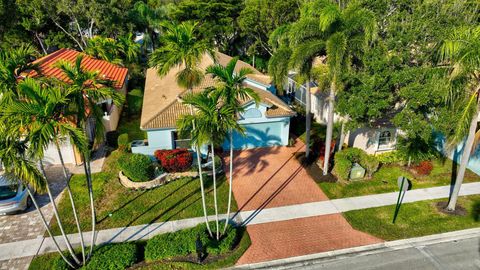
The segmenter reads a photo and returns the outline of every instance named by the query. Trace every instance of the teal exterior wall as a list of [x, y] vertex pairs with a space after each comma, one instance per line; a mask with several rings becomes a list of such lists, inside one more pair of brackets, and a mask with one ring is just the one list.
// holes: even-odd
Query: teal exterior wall
[[[258, 107], [253, 103], [245, 107], [245, 111], [238, 122], [245, 127], [246, 132], [245, 137], [235, 132], [233, 136], [233, 143], [234, 149], [241, 149], [282, 145], [287, 145], [289, 139], [290, 117], [284, 117], [267, 118], [265, 115], [268, 106], [260, 103]], [[158, 130], [147, 130], [148, 142], [148, 146], [138, 146], [132, 147], [132, 152], [149, 155], [153, 155], [156, 150], [161, 149], [173, 149], [174, 143], [173, 132], [176, 129], [160, 129]], [[223, 149], [229, 149], [230, 145], [227, 137], [223, 145]], [[203, 146], [201, 150], [203, 154], [207, 154], [207, 147]]]
[[[265, 147], [279, 145], [288, 145], [289, 136], [290, 118], [288, 117], [269, 118], [265, 117], [267, 106], [260, 104], [257, 108], [254, 103], [246, 107], [244, 112], [238, 123], [245, 127], [245, 137], [235, 132], [233, 135], [233, 149], [242, 149], [260, 147]], [[230, 144], [228, 140], [226, 140], [223, 145], [224, 149], [230, 149]]]

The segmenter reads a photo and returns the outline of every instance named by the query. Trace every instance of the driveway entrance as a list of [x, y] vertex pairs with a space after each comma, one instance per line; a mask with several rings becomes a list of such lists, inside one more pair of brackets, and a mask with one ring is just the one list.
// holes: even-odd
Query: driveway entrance
[[[326, 196], [296, 159], [294, 155], [304, 150], [304, 144], [298, 140], [293, 147], [280, 147], [260, 148], [236, 152], [234, 159], [234, 169], [233, 192], [240, 211], [257, 210], [268, 208], [328, 200]], [[381, 242], [381, 240], [365, 233], [354, 230], [341, 214], [328, 215], [251, 225], [247, 225], [247, 230], [251, 238], [252, 243], [250, 247], [237, 263], [238, 265], [253, 263], [309, 254]]]

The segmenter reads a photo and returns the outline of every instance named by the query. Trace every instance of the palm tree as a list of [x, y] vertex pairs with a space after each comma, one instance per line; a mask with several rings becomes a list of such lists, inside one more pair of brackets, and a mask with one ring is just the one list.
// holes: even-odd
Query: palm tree
[[27, 141], [17, 139], [22, 137], [18, 129], [7, 128], [4, 124], [0, 131], [0, 159], [3, 165], [5, 173], [4, 175], [8, 177], [13, 181], [17, 181], [20, 180], [25, 186], [32, 201], [38, 213], [47, 232], [55, 245], [57, 251], [65, 262], [72, 268], [74, 268], [74, 263], [70, 262], [63, 253], [56, 239], [52, 233], [48, 224], [35, 198], [34, 193], [37, 192], [43, 192], [46, 188], [49, 193], [48, 185], [45, 176], [40, 173], [34, 164], [26, 157]]
[[92, 38], [87, 41], [87, 46], [85, 49], [85, 53], [94, 57], [116, 64], [123, 65], [135, 62], [137, 60], [140, 48], [140, 45], [135, 42], [131, 33], [127, 35], [119, 37], [118, 40], [112, 38], [108, 38], [100, 36], [96, 36]]
[[178, 121], [177, 125], [181, 134], [187, 135], [191, 135], [191, 143], [198, 148], [203, 145], [210, 145], [213, 165], [213, 172], [214, 202], [216, 221], [216, 239], [220, 239], [220, 232], [218, 215], [216, 183], [215, 151], [213, 146], [223, 143], [228, 133], [232, 130], [240, 130], [241, 128], [237, 122], [232, 116], [234, 112], [234, 108], [226, 104], [220, 105], [220, 96], [221, 92], [212, 90], [210, 91], [203, 91], [196, 94], [187, 94], [182, 100], [183, 103], [194, 108], [196, 113], [182, 116]]
[[[234, 57], [225, 67], [219, 64], [212, 65], [207, 68], [206, 73], [217, 79], [220, 83], [213, 90], [218, 92], [225, 105], [229, 106], [232, 110], [231, 118], [236, 121], [238, 114], [244, 111], [244, 109], [240, 101], [244, 100], [253, 99], [257, 105], [260, 100], [260, 96], [253, 90], [242, 85], [247, 75], [252, 73], [251, 69], [243, 68], [236, 74], [235, 69], [238, 59]], [[230, 129], [229, 132], [230, 151], [229, 178], [229, 191], [227, 211], [227, 215], [223, 231], [223, 235], [226, 232], [231, 208], [233, 172], [233, 132], [237, 132], [244, 135], [244, 128], [239, 125], [235, 125], [236, 129]]]
[[450, 85], [452, 92], [450, 97], [462, 99], [466, 101], [460, 120], [457, 124], [451, 143], [455, 144], [462, 140], [466, 137], [454, 187], [446, 210], [454, 211], [456, 206], [458, 196], [464, 177], [467, 165], [471, 154], [475, 148], [475, 143], [480, 135], [477, 131], [478, 117], [480, 110], [480, 101], [479, 97], [480, 85], [480, 26], [475, 27], [466, 27], [458, 28], [451, 32], [441, 46], [441, 60], [450, 64], [451, 67], [448, 74]]
[[82, 131], [74, 127], [70, 122], [67, 116], [64, 109], [69, 102], [68, 98], [69, 92], [59, 87], [52, 87], [45, 82], [41, 83], [31, 78], [26, 78], [17, 85], [18, 98], [13, 99], [1, 107], [2, 113], [0, 118], [4, 122], [9, 122], [13, 128], [24, 131], [30, 144], [29, 151], [34, 152], [33, 156], [40, 161], [40, 167], [46, 179], [42, 161], [44, 155], [44, 151], [51, 143], [55, 144], [63, 168], [66, 184], [66, 189], [70, 199], [74, 215], [80, 235], [80, 239], [83, 259], [82, 264], [75, 254], [71, 244], [64, 231], [62, 223], [54, 200], [47, 182], [46, 189], [53, 206], [55, 216], [68, 249], [72, 257], [78, 265], [85, 264], [85, 247], [72, 193], [70, 186], [70, 182], [60, 147], [60, 141], [68, 137], [75, 146], [83, 152], [87, 149], [86, 139]]
[[[167, 23], [163, 24], [164, 30], [161, 40], [162, 46], [154, 51], [151, 55], [149, 62], [150, 66], [157, 68], [158, 76], [165, 77], [172, 68], [182, 68], [176, 75], [177, 84], [181, 87], [186, 88], [192, 94], [192, 88], [199, 85], [203, 79], [203, 73], [198, 66], [202, 59], [205, 53], [209, 54], [213, 57], [214, 53], [209, 44], [196, 38], [197, 24], [185, 22], [177, 25]], [[199, 173], [199, 177], [202, 193], [202, 202], [205, 221], [209, 234], [212, 235], [209, 225], [205, 200], [203, 177], [202, 176], [200, 145], [194, 144], [196, 148], [196, 153]], [[192, 116], [194, 112], [192, 106], [190, 106], [190, 112]]]
[[156, 31], [160, 28], [161, 22], [166, 16], [165, 6], [161, 6], [154, 8], [145, 3], [141, 1], [137, 1], [134, 5], [133, 10], [132, 10], [134, 18], [138, 20], [140, 25], [144, 26], [143, 27], [144, 40], [142, 46], [144, 51], [150, 49], [155, 50], [157, 35]]
[[298, 44], [298, 46], [293, 48], [292, 57], [292, 65], [300, 69], [310, 79], [311, 74], [312, 60], [321, 53], [327, 55], [327, 64], [329, 69], [328, 76], [330, 83], [328, 102], [329, 106], [328, 114], [324, 164], [323, 173], [325, 176], [328, 172], [334, 120], [334, 107], [336, 92], [342, 88], [342, 83], [343, 77], [347, 70], [351, 68], [352, 59], [359, 59], [359, 55], [366, 49], [370, 42], [376, 38], [376, 32], [377, 26], [374, 13], [362, 7], [359, 3], [354, 1], [347, 4], [345, 8], [334, 1], [328, 0], [318, 0], [306, 5], [302, 11], [300, 20], [292, 27], [290, 39], [291, 44]]
[[0, 49], [0, 94], [5, 98], [8, 96], [16, 96], [16, 88], [17, 80], [22, 77], [22, 73], [28, 70], [37, 70], [37, 65], [32, 63], [31, 58], [37, 53], [30, 45], [24, 46], [23, 45], [18, 48], [11, 49], [5, 50]]
[[[91, 71], [85, 70], [82, 66], [83, 55], [79, 55], [74, 64], [66, 61], [61, 61], [57, 62], [56, 66], [61, 69], [70, 81], [69, 86], [70, 90], [68, 98], [70, 101], [70, 105], [66, 111], [73, 115], [76, 123], [76, 127], [81, 127], [88, 136], [86, 129], [88, 119], [93, 119], [95, 123], [95, 138], [90, 138], [93, 140], [103, 140], [104, 128], [102, 120], [103, 114], [102, 110], [97, 106], [97, 102], [103, 100], [111, 99], [116, 106], [121, 106], [124, 101], [124, 95], [109, 86], [113, 83], [110, 81], [101, 79], [98, 71]], [[93, 195], [92, 183], [90, 167], [90, 155], [89, 151], [82, 151], [84, 169], [86, 176], [89, 194], [92, 222], [92, 234], [90, 250], [88, 254], [87, 259], [91, 256], [95, 242], [95, 231], [96, 219]]]

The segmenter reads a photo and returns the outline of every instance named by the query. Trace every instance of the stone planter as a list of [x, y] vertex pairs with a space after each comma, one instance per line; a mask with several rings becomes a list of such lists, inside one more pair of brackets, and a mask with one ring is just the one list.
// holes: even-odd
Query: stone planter
[[[136, 182], [132, 181], [120, 171], [119, 176], [120, 182], [124, 187], [137, 190], [140, 189], [150, 189], [158, 187], [181, 178], [187, 177], [191, 177], [193, 178], [198, 176], [198, 172], [190, 172], [192, 171], [173, 173], [164, 173], [152, 180], [144, 182]], [[205, 172], [205, 174], [210, 175], [212, 172]]]

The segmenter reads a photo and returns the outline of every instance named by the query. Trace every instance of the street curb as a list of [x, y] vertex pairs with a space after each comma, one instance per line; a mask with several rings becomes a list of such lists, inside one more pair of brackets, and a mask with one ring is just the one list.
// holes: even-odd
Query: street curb
[[453, 241], [461, 240], [476, 237], [480, 237], [480, 228], [474, 228], [463, 230], [450, 232], [431, 235], [385, 242], [377, 244], [355, 247], [318, 253], [293, 257], [257, 263], [235, 266], [227, 269], [257, 269], [268, 268], [285, 269], [310, 265], [319, 261], [327, 261], [335, 259], [366, 255], [404, 249], [418, 246], [422, 246]]

